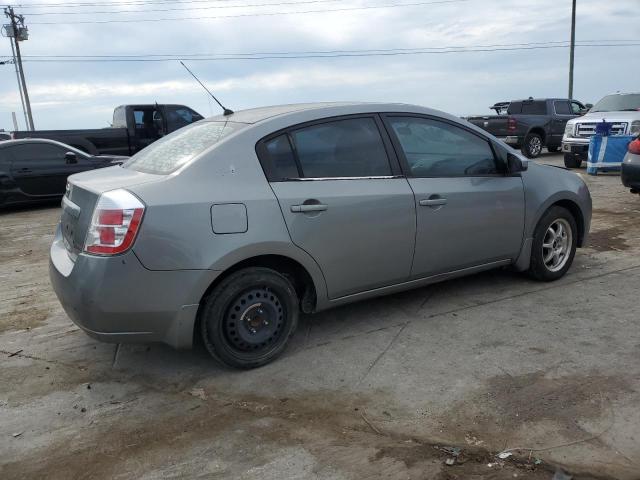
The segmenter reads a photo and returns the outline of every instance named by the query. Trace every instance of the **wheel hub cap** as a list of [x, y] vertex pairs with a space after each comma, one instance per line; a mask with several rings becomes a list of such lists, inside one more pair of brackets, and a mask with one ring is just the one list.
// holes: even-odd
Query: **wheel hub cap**
[[282, 303], [276, 294], [266, 287], [250, 289], [233, 299], [227, 311], [223, 327], [225, 335], [233, 347], [240, 351], [254, 351], [268, 348], [277, 341], [281, 333], [284, 322], [284, 311]]
[[572, 230], [568, 221], [562, 217], [553, 221], [548, 227], [544, 237], [542, 247], [543, 261], [547, 269], [553, 272], [561, 270], [566, 264], [571, 254], [572, 244]]

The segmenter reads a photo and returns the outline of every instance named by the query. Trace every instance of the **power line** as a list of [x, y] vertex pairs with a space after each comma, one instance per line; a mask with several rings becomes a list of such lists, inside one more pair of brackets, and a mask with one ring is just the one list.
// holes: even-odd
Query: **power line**
[[[484, 52], [513, 51], [570, 48], [567, 44], [561, 45], [547, 45], [495, 48], [453, 48], [446, 50], [429, 50], [377, 52], [347, 53], [339, 53], [322, 55], [310, 54], [272, 55], [250, 56], [208, 57], [190, 57], [177, 55], [165, 58], [68, 58], [33, 58], [24, 61], [47, 63], [93, 63], [116, 62], [167, 62], [180, 60], [201, 61], [257, 60], [278, 59], [300, 59], [323, 58], [364, 57], [383, 57], [428, 54], [442, 54]], [[627, 47], [640, 46], [640, 43], [600, 44], [583, 44], [575, 46], [580, 48], [599, 47]]]
[[193, 20], [218, 19], [249, 17], [274, 16], [337, 12], [371, 10], [376, 9], [395, 8], [430, 5], [459, 3], [473, 1], [471, 0], [435, 0], [437, 1], [418, 2], [399, 4], [374, 5], [354, 7], [346, 7], [331, 9], [311, 10], [287, 12], [273, 12], [251, 13], [213, 16], [183, 17], [179, 17], [148, 19], [126, 19], [104, 20], [86, 20], [67, 22], [31, 22], [31, 24], [48, 25], [94, 24], [127, 23], [154, 22]]
[[180, 11], [219, 9], [241, 8], [260, 7], [283, 6], [289, 6], [315, 4], [322, 3], [334, 3], [342, 0], [303, 0], [301, 1], [290, 1], [274, 3], [259, 3], [239, 5], [214, 5], [180, 8], [145, 9], [135, 10], [90, 11], [74, 12], [69, 11], [51, 12], [38, 12], [28, 13], [29, 16], [73, 15], [115, 14], [129, 14], [157, 12]]
[[123, 2], [115, 1], [93, 2], [72, 2], [50, 3], [39, 3], [17, 4], [12, 5], [15, 8], [33, 8], [50, 7], [54, 8], [65, 7], [77, 7], [112, 6], [117, 7], [127, 5], [141, 5], [150, 4], [154, 5], [161, 4], [196, 3], [220, 3], [237, 2], [241, 0], [128, 0]]
[[[443, 50], [458, 49], [486, 48], [546, 45], [552, 45], [567, 46], [570, 41], [562, 40], [560, 41], [536, 42], [510, 43], [504, 44], [463, 45], [432, 47], [407, 47], [372, 49], [366, 49], [344, 50], [346, 49], [331, 50], [291, 51], [248, 52], [208, 53], [178, 54], [116, 54], [106, 55], [102, 54], [90, 55], [23, 55], [24, 58], [130, 58], [165, 57], [175, 58], [204, 57], [252, 56], [267, 55], [300, 55], [348, 53], [371, 53], [380, 52], [413, 51]], [[632, 43], [630, 44], [640, 43], [640, 39], [633, 39], [625, 40], [617, 39], [613, 40], [597, 39], [576, 41], [579, 44], [591, 44]]]

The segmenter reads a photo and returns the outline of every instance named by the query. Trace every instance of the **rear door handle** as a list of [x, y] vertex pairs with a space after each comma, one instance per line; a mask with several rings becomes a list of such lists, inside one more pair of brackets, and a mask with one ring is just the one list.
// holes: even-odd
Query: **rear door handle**
[[444, 205], [448, 202], [446, 198], [433, 198], [431, 199], [424, 199], [419, 201], [420, 206], [435, 206]]
[[314, 212], [325, 211], [328, 209], [328, 206], [323, 204], [304, 204], [300, 205], [292, 205], [290, 208], [291, 212], [296, 213]]

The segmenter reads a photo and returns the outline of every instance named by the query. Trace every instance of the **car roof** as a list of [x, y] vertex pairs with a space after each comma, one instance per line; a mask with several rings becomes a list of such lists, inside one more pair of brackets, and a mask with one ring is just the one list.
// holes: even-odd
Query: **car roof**
[[69, 149], [71, 151], [78, 152], [80, 151], [76, 148], [68, 145], [57, 141], [48, 139], [32, 138], [27, 138], [23, 139], [16, 139], [1, 141], [0, 144], [0, 148], [6, 148], [11, 146], [27, 144], [50, 144]]
[[226, 116], [222, 114], [208, 118], [204, 121], [228, 121], [249, 124], [254, 124], [278, 117], [294, 116], [299, 117], [306, 112], [310, 118], [315, 117], [328, 117], [361, 113], [390, 112], [424, 113], [453, 118], [451, 115], [424, 107], [409, 104], [395, 103], [353, 102], [318, 102], [316, 103], [307, 103], [267, 106], [238, 111]]

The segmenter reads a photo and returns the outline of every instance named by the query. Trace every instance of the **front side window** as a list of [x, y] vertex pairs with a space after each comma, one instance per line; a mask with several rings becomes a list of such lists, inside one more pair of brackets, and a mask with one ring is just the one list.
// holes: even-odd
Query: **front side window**
[[577, 102], [573, 101], [572, 103], [571, 101], [571, 107], [572, 113], [576, 115], [580, 115], [585, 107], [581, 104]]
[[65, 164], [65, 155], [66, 151], [59, 147], [52, 145], [33, 143], [35, 144], [26, 144], [13, 147], [13, 154], [16, 161], [28, 163], [32, 162], [60, 164]]
[[176, 130], [190, 124], [203, 119], [203, 117], [187, 107], [166, 106], [167, 124], [170, 131]]
[[556, 114], [561, 115], [571, 115], [572, 113], [569, 103], [570, 102], [564, 101], [554, 101], [554, 106]]
[[498, 173], [493, 152], [488, 141], [483, 139], [468, 131], [456, 126], [436, 120], [414, 117], [389, 117], [389, 122], [402, 148], [412, 176], [419, 177], [450, 177], [490, 175]]
[[247, 124], [224, 122], [206, 122], [204, 123], [194, 123], [160, 139], [131, 157], [123, 166], [138, 171], [156, 174], [168, 174], [176, 170], [227, 136], [247, 126]]
[[374, 176], [391, 176], [391, 170], [384, 144], [376, 123], [373, 118], [354, 118], [323, 123], [291, 131], [291, 135], [302, 171], [303, 176], [307, 178], [365, 177]]

